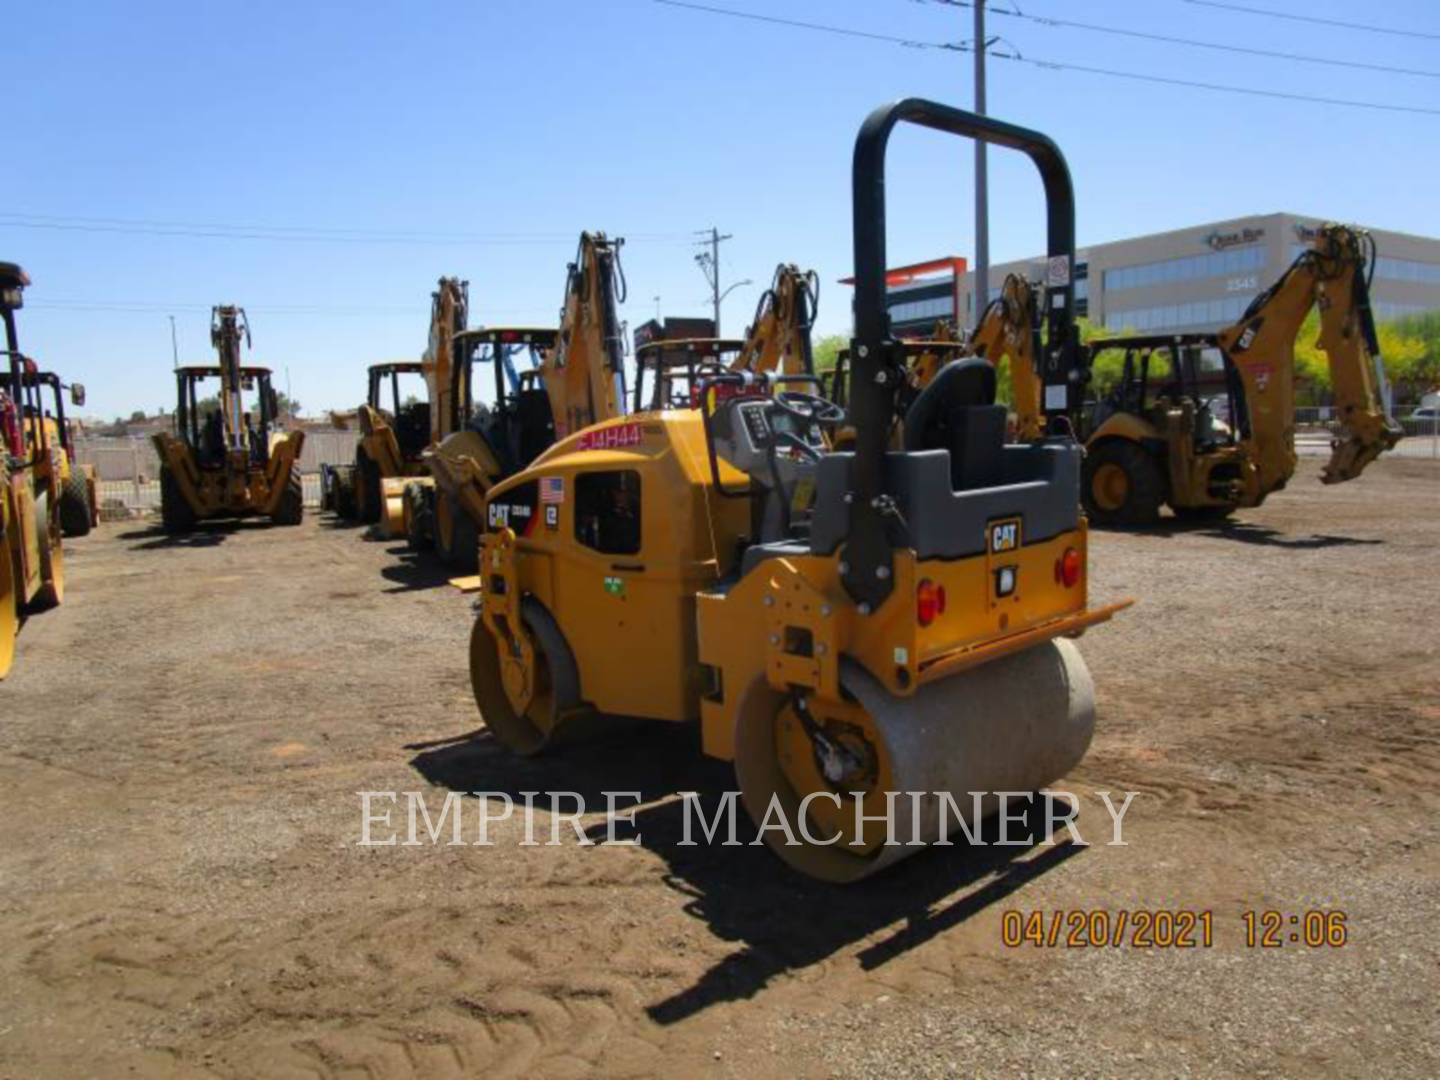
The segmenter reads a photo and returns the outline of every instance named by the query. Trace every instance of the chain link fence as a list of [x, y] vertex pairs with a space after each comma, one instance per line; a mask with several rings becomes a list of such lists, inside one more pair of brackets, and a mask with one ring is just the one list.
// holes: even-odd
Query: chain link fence
[[[102, 437], [104, 436], [77, 436], [75, 444], [77, 462], [96, 466], [97, 494], [103, 515], [114, 517], [136, 516], [158, 508], [160, 503], [159, 459], [151, 440], [145, 436]], [[306, 431], [299, 467], [306, 504], [318, 507], [320, 496], [320, 469], [323, 464], [353, 464], [357, 435], [354, 431], [331, 430]]]

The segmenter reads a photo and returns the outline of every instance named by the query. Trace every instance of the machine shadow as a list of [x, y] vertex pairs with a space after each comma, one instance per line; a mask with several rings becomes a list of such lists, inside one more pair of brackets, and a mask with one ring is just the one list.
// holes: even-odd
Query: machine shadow
[[414, 551], [403, 545], [387, 549], [387, 554], [394, 558], [381, 569], [382, 577], [395, 584], [393, 588], [385, 589], [385, 593], [399, 593], [431, 589], [445, 585], [458, 574], [455, 569], [447, 566], [431, 553]]
[[1333, 547], [1383, 545], [1385, 540], [1377, 538], [1364, 538], [1330, 534], [1294, 535], [1266, 526], [1233, 521], [1188, 523], [1175, 520], [1166, 520], [1160, 528], [1145, 530], [1130, 530], [1166, 539], [1178, 536], [1199, 535], [1234, 541], [1240, 543], [1296, 550], [1313, 550]]
[[352, 531], [365, 528], [363, 524], [357, 521], [343, 517], [339, 514], [323, 511], [316, 515], [320, 528], [335, 531]]
[[[511, 754], [483, 728], [471, 735], [410, 745], [417, 753], [410, 764], [430, 783], [462, 793], [504, 792], [519, 803], [524, 792], [575, 792], [592, 811], [605, 808], [605, 792], [639, 792], [643, 807], [635, 812], [633, 826], [616, 827], [617, 839], [640, 839], [644, 848], [666, 861], [665, 885], [686, 897], [685, 912], [706, 923], [716, 938], [742, 946], [704, 972], [693, 984], [645, 1008], [657, 1023], [674, 1024], [717, 1004], [751, 998], [784, 974], [820, 963], [846, 947], [889, 930], [887, 935], [862, 948], [856, 959], [869, 971], [967, 920], [1085, 850], [1066, 842], [1037, 845], [972, 847], [964, 842], [923, 851], [869, 880], [846, 886], [817, 882], [790, 869], [755, 839], [754, 827], [736, 798], [736, 846], [707, 843], [699, 817], [713, 823], [725, 810], [725, 793], [735, 788], [732, 766], [700, 756], [694, 731], [677, 725], [647, 726], [644, 738], [608, 738], [531, 759]], [[993, 823], [985, 824], [981, 838], [989, 843], [996, 838]], [[604, 839], [606, 824], [590, 828], [591, 839]], [[680, 792], [694, 792], [699, 805], [689, 807]], [[695, 845], [682, 845], [688, 831]], [[633, 804], [621, 800], [619, 812]]]
[[[117, 534], [117, 539], [137, 542], [130, 545], [130, 550], [137, 551], [178, 548], [197, 548], [217, 546], [233, 535], [248, 528], [254, 528], [258, 524], [232, 520], [198, 523], [185, 533], [168, 533], [159, 524]], [[269, 522], [257, 523], [262, 527], [269, 527]]]

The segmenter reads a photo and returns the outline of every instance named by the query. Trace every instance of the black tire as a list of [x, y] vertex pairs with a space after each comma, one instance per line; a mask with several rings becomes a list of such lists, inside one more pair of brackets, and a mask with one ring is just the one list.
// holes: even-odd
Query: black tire
[[1161, 507], [1166, 500], [1166, 485], [1160, 466], [1153, 456], [1137, 443], [1121, 439], [1111, 439], [1087, 450], [1082, 471], [1082, 503], [1092, 523], [1112, 527], [1148, 527], [1158, 522]]
[[162, 527], [168, 533], [174, 534], [187, 532], [193, 529], [196, 520], [194, 512], [180, 488], [179, 484], [168, 467], [162, 467], [160, 479], [161, 489], [161, 507]]
[[84, 476], [78, 472], [73, 472], [62, 484], [60, 496], [59, 510], [63, 537], [83, 537], [91, 531], [92, 515], [88, 485]]
[[442, 561], [448, 566], [461, 573], [473, 573], [478, 567], [478, 554], [479, 532], [475, 524], [452, 497], [437, 491], [436, 500], [445, 499], [452, 526], [448, 542], [438, 522], [434, 529], [435, 547]]
[[416, 483], [407, 485], [405, 492], [406, 511], [405, 516], [407, 548], [412, 551], [419, 552], [431, 549], [434, 530], [433, 523], [433, 515], [425, 486]]
[[294, 526], [302, 523], [304, 509], [302, 477], [292, 467], [284, 492], [271, 519], [273, 524], [283, 526]]
[[353, 517], [363, 524], [371, 524], [377, 522], [381, 515], [381, 480], [379, 466], [362, 451], [357, 451], [352, 498], [355, 511]]
[[335, 513], [341, 518], [348, 521], [355, 521], [357, 513], [355, 490], [355, 474], [353, 468], [336, 468], [334, 472], [334, 485], [333, 496]]

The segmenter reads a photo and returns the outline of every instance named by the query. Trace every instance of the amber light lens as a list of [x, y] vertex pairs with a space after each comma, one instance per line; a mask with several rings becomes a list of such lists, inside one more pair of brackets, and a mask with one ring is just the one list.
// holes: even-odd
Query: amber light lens
[[945, 588], [928, 579], [922, 579], [917, 587], [917, 620], [921, 626], [929, 626], [937, 616], [944, 613], [946, 602]]

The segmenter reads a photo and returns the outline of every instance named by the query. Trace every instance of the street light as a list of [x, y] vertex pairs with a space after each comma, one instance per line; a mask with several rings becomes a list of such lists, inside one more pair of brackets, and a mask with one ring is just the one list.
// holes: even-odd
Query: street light
[[744, 279], [729, 286], [717, 295], [714, 302], [715, 308], [715, 333], [716, 337], [721, 337], [720, 318], [720, 304], [729, 293], [738, 288], [744, 286], [748, 286], [753, 284], [752, 280], [748, 279]]

